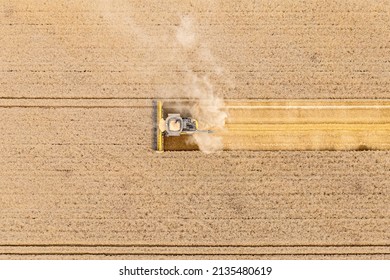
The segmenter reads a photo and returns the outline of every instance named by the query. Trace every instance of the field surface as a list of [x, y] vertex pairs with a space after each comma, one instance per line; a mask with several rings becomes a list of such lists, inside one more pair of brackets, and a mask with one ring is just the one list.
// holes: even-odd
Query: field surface
[[[287, 1], [134, 1], [34, 1], [0, 0], [0, 259], [9, 259], [189, 258], [312, 259], [390, 259], [390, 151], [362, 147], [361, 151], [266, 151], [230, 150], [207, 154], [197, 151], [172, 151], [158, 154], [153, 150], [154, 122], [153, 100], [197, 100], [205, 95], [243, 102], [262, 102], [266, 99], [306, 99], [316, 103], [318, 99], [367, 100], [380, 103], [390, 99], [390, 4], [385, 1]], [[245, 111], [239, 118], [251, 118]], [[384, 137], [389, 127], [385, 122]]]

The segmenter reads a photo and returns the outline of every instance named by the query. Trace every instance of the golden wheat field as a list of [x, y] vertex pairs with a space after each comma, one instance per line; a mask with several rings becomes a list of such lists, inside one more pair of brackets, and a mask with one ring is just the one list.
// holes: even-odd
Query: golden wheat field
[[[0, 0], [0, 259], [7, 259], [390, 259], [390, 5], [387, 1], [337, 0], [198, 1], [74, 0], [66, 1]], [[167, 103], [186, 102], [213, 108], [209, 110], [197, 110], [199, 121], [221, 129], [215, 136], [219, 140], [210, 144], [198, 141], [207, 151], [189, 149], [190, 143], [168, 138], [165, 153], [155, 153], [155, 99]], [[355, 107], [346, 111], [325, 107], [331, 105]], [[321, 111], [315, 109], [319, 104], [325, 106]]]

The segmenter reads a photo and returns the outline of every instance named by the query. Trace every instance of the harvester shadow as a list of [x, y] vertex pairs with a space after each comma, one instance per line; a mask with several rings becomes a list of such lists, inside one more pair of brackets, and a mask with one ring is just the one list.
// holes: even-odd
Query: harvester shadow
[[158, 128], [157, 111], [157, 101], [154, 100], [153, 103], [152, 118], [153, 122], [152, 131], [151, 136], [152, 134], [152, 149], [156, 151], [157, 150], [157, 146]]

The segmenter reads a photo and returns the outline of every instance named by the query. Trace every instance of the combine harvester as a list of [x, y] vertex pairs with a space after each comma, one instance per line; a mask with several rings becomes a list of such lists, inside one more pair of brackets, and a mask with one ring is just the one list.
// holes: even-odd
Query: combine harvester
[[176, 137], [184, 135], [191, 135], [195, 133], [213, 133], [213, 130], [199, 130], [198, 125], [198, 121], [193, 118], [189, 117], [183, 117], [177, 113], [168, 113], [167, 116], [164, 112], [163, 105], [162, 101], [157, 101], [156, 119], [158, 124], [156, 128], [157, 138], [157, 152], [164, 152], [164, 137]]

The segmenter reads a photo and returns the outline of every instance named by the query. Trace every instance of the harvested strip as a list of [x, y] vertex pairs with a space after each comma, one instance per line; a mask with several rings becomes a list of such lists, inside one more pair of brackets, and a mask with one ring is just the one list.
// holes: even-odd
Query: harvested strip
[[[223, 138], [224, 150], [372, 150], [390, 150], [390, 102], [386, 100], [351, 100], [347, 101], [341, 100], [281, 100], [279, 101], [226, 101], [226, 109], [229, 114], [226, 123], [226, 130], [216, 132], [214, 136]], [[187, 137], [171, 138], [166, 137], [165, 150], [193, 150], [198, 148]]]

